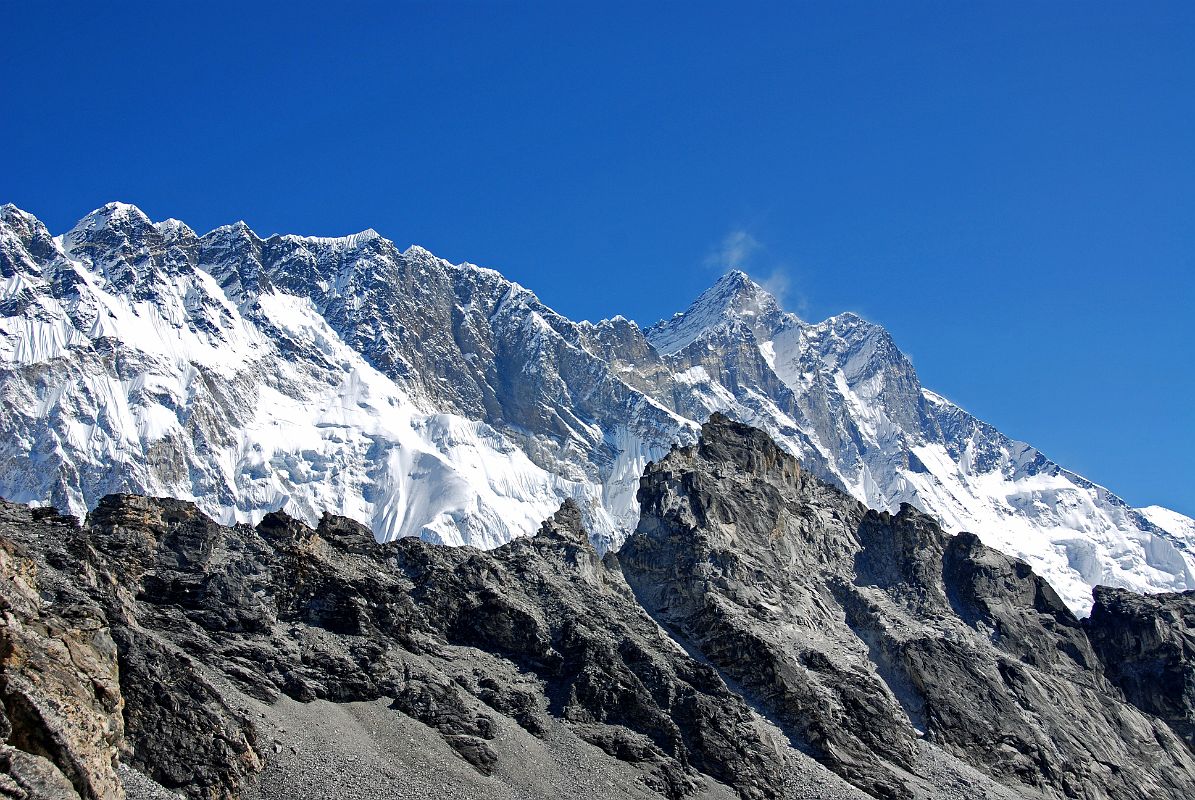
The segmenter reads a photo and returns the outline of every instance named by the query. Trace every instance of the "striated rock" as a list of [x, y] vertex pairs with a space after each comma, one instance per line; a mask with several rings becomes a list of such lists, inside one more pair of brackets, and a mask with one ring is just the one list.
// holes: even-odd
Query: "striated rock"
[[11, 746], [2, 746], [0, 750], [0, 798], [7, 800], [77, 800], [81, 796], [60, 769], [48, 759]]
[[1195, 592], [1138, 596], [1121, 588], [1097, 587], [1094, 592], [1095, 603], [1090, 617], [1084, 621], [1084, 628], [1104, 666], [1108, 678], [1120, 688], [1128, 700], [1139, 708], [1164, 720], [1195, 750]]
[[1195, 757], [1163, 723], [1127, 703], [1109, 682], [1082, 626], [1049, 586], [1025, 564], [988, 548], [968, 533], [949, 538], [933, 520], [905, 504], [896, 515], [871, 510], [809, 474], [761, 432], [716, 414], [703, 429], [699, 445], [678, 449], [646, 470], [639, 493], [642, 515], [638, 529], [618, 555], [627, 579], [647, 610], [703, 654], [786, 730], [795, 742], [858, 787], [879, 798], [916, 796], [920, 740], [954, 754], [1010, 788], [1051, 796], [1140, 798], [1189, 796], [1195, 789]]

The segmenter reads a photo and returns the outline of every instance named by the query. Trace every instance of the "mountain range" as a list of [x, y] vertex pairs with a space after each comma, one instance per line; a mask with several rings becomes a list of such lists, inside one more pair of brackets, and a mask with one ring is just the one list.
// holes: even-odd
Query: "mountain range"
[[783, 310], [775, 298], [739, 270], [723, 276], [683, 312], [645, 329], [621, 316], [595, 323], [570, 321], [494, 270], [446, 261], [415, 245], [403, 250], [372, 230], [344, 237], [259, 236], [242, 222], [199, 235], [178, 219], [154, 222], [134, 206], [112, 202], [56, 237], [33, 215], [6, 204], [0, 215], [0, 496], [16, 502], [51, 505], [81, 517], [108, 494], [119, 492], [187, 499], [221, 524], [252, 523], [278, 509], [314, 525], [327, 512], [358, 520], [383, 541], [412, 536], [438, 543], [492, 548], [533, 533], [565, 500], [572, 500], [598, 551], [618, 550], [640, 521], [636, 493], [645, 469], [678, 446], [694, 444], [702, 423], [715, 413], [764, 429], [809, 472], [874, 509], [896, 513], [905, 503], [933, 517], [949, 532], [969, 531], [993, 548], [1028, 562], [1080, 616], [1088, 613], [1096, 584], [1151, 592], [1195, 589], [1195, 521], [1159, 506], [1139, 509], [923, 387], [912, 364], [883, 328], [848, 312], [813, 324]]

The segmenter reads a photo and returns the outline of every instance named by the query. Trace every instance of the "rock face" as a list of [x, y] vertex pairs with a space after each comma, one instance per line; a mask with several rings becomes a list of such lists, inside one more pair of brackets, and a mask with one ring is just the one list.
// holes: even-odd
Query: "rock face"
[[[947, 536], [934, 520], [906, 505], [896, 515], [874, 511], [810, 474], [763, 432], [715, 415], [698, 441], [650, 465], [640, 483], [641, 524], [619, 554], [598, 555], [577, 505], [568, 501], [533, 535], [489, 551], [439, 546], [411, 538], [383, 544], [353, 520], [325, 515], [316, 528], [277, 512], [254, 525], [220, 526], [188, 502], [117, 494], [104, 498], [84, 523], [0, 500], [0, 736], [0, 797], [137, 798], [174, 791], [205, 800], [337, 795], [339, 782], [314, 780], [327, 766], [318, 753], [283, 749], [279, 719], [296, 720], [344, 758], [336, 768], [378, 796], [556, 796], [582, 774], [597, 797], [808, 798], [1182, 798], [1194, 796], [1192, 598], [1098, 590], [1094, 615], [1082, 624], [1028, 564], [1002, 555], [968, 534]], [[553, 775], [584, 765], [561, 783], [525, 783], [512, 793], [501, 787], [530, 764]], [[342, 728], [357, 714], [370, 721], [361, 739]], [[295, 708], [324, 707], [331, 723]], [[379, 730], [392, 730], [398, 741], [378, 741]], [[401, 781], [387, 763], [403, 764]]]
[[916, 371], [885, 329], [849, 312], [810, 324], [781, 309], [774, 298], [740, 271], [726, 274], [684, 312], [643, 332], [662, 366], [651, 371], [672, 377], [656, 383], [655, 394], [672, 394], [679, 412], [691, 419], [704, 420], [715, 411], [764, 429], [815, 475], [843, 489], [869, 507], [896, 513], [905, 502], [931, 515], [949, 531], [971, 530], [990, 546], [1028, 561], [1078, 614], [1088, 612], [1092, 585], [1108, 584], [1144, 591], [1191, 589], [1195, 584], [1195, 541], [1189, 519], [1164, 509], [1146, 514], [1130, 508], [1116, 495], [1059, 466], [1029, 444], [1015, 441], [920, 384]]
[[125, 492], [190, 499], [221, 522], [255, 522], [280, 507], [313, 525], [328, 510], [355, 518], [384, 539], [415, 535], [436, 542], [492, 547], [534, 531], [566, 498], [578, 500], [596, 544], [612, 547], [634, 524], [633, 489], [644, 464], [677, 439], [691, 439], [697, 426], [632, 388], [582, 344], [582, 327], [555, 314], [524, 288], [473, 265], [453, 266], [414, 246], [405, 252], [372, 232], [336, 239], [289, 236], [259, 238], [243, 224], [222, 227], [200, 238], [176, 220], [155, 224], [134, 206], [113, 203], [89, 215], [63, 237], [53, 238], [38, 220], [8, 205], [0, 213], [0, 396], [11, 413], [0, 420], [0, 496], [46, 503], [83, 515], [108, 493]]
[[[1187, 673], [1166, 685], [1177, 697], [1123, 695], [1108, 679], [1123, 685], [1127, 679], [1104, 664], [1118, 645], [1094, 647], [1072, 612], [1029, 566], [989, 548], [969, 533], [949, 538], [932, 519], [905, 504], [896, 515], [868, 510], [853, 498], [813, 477], [762, 432], [715, 415], [696, 446], [677, 449], [646, 471], [639, 492], [643, 518], [618, 555], [625, 575], [645, 608], [707, 659], [782, 726], [793, 740], [855, 785], [878, 797], [916, 796], [918, 742], [923, 738], [1016, 790], [1060, 797], [1186, 797], [1195, 792], [1195, 756], [1156, 713], [1161, 708], [1189, 721], [1191, 707], [1175, 701], [1190, 691], [1189, 632], [1162, 615], [1156, 638], [1139, 640], [1148, 651], [1170, 653], [1172, 674]], [[1107, 630], [1104, 621], [1094, 618], [1090, 628]], [[1138, 640], [1126, 633], [1118, 647]]]
[[[55, 580], [59, 577], [40, 567], [32, 552], [13, 539], [0, 537], [0, 739], [0, 797], [107, 799], [123, 795], [114, 769], [124, 744], [123, 702], [118, 680], [117, 653], [103, 610], [72, 582]], [[79, 534], [76, 521], [44, 512], [24, 509], [17, 519], [33, 522], [42, 532], [54, 536], [60, 533]], [[14, 523], [13, 509], [6, 504], [0, 508], [0, 527]]]
[[1084, 621], [1084, 626], [1098, 654], [1106, 666], [1108, 678], [1120, 688], [1131, 703], [1166, 721], [1195, 750], [1195, 592], [1141, 596], [1119, 589], [1097, 586], [1091, 617]]
[[895, 513], [907, 501], [952, 530], [973, 530], [985, 543], [1029, 561], [1078, 614], [1090, 609], [1090, 586], [1107, 583], [1146, 592], [1195, 588], [1195, 522], [1161, 508], [1138, 513], [1113, 494], [1052, 462], [1032, 446], [1012, 440], [921, 385], [912, 365], [885, 330], [849, 313], [811, 324], [783, 311], [770, 295], [741, 272], [727, 273], [683, 313], [645, 330], [621, 316], [595, 324], [570, 321], [494, 270], [443, 261], [417, 246], [402, 250], [373, 231], [335, 238], [257, 235], [241, 222], [198, 235], [176, 219], [155, 223], [132, 205], [113, 202], [55, 238], [38, 219], [12, 206], [0, 207], [0, 451], [0, 495], [84, 515], [107, 494], [121, 492], [188, 499], [222, 524], [253, 523], [279, 508], [313, 526], [326, 511], [365, 523], [382, 540], [412, 535], [440, 543], [494, 547], [534, 531], [566, 498], [576, 501], [598, 550], [616, 549], [639, 521], [635, 493], [645, 464], [694, 439], [700, 423], [716, 411], [765, 429], [812, 472], [873, 508]]
[[273, 754], [237, 696], [272, 703], [284, 695], [300, 702], [389, 699], [394, 713], [420, 721], [483, 777], [499, 766], [494, 741], [513, 725], [539, 738], [563, 723], [599, 757], [621, 764], [647, 789], [670, 799], [693, 795], [715, 779], [745, 798], [779, 797], [784, 763], [743, 700], [728, 689], [712, 668], [682, 653], [637, 605], [613, 557], [602, 560], [589, 542], [577, 506], [567, 503], [537, 534], [489, 552], [432, 545], [411, 538], [383, 546], [363, 527], [344, 518], [325, 517], [316, 530], [281, 514], [270, 514], [256, 527], [220, 527], [187, 502], [117, 495], [103, 499], [84, 528], [26, 507], [3, 503], [0, 512], [6, 611], [4, 678], [7, 778], [17, 787], [64, 777], [82, 797], [118, 797], [117, 757], [168, 789], [210, 799], [239, 797], [253, 784], [253, 776]]

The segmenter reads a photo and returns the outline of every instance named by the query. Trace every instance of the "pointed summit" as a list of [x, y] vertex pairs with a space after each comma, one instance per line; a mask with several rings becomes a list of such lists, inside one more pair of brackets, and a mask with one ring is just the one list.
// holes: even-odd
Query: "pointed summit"
[[138, 300], [160, 300], [159, 291], [163, 286], [176, 284], [179, 274], [194, 272], [195, 247], [199, 242], [193, 231], [177, 220], [170, 220], [157, 225], [139, 208], [129, 203], [111, 202], [89, 213], [61, 238], [62, 247], [71, 258], [82, 262], [106, 280], [108, 290]]
[[162, 235], [164, 240], [167, 244], [171, 244], [194, 241], [198, 238], [196, 234], [190, 227], [180, 220], [173, 218], [169, 218], [165, 220], [154, 224], [154, 226]]
[[122, 202], [110, 202], [86, 215], [76, 225], [74, 230], [91, 229], [122, 224], [138, 224], [153, 225], [145, 213], [135, 205]]
[[32, 221], [36, 221], [36, 217], [12, 203], [4, 203], [0, 208], [0, 223], [8, 224], [12, 224], [19, 220], [23, 224], [27, 224]]
[[646, 331], [646, 336], [654, 347], [663, 354], [671, 354], [683, 349], [712, 331], [720, 330], [737, 323], [752, 327], [766, 319], [773, 318], [784, 313], [774, 296], [753, 280], [745, 272], [736, 269], [726, 273], [712, 286], [700, 295], [685, 312], [675, 315], [672, 319], [659, 322]]
[[250, 227], [243, 219], [233, 223], [223, 225], [213, 229], [200, 237], [206, 246], [212, 246], [227, 245], [232, 242], [238, 241], [253, 242], [262, 242], [261, 238]]
[[745, 272], [739, 269], [732, 269], [727, 272], [716, 282], [715, 286], [725, 284], [729, 284], [742, 287], [757, 286]]
[[134, 205], [121, 202], [110, 202], [84, 216], [63, 238], [68, 251], [77, 251], [91, 255], [97, 250], [139, 246], [147, 234], [158, 235], [158, 231], [147, 215]]
[[36, 275], [42, 272], [39, 265], [52, 261], [57, 255], [55, 245], [49, 232], [39, 219], [10, 203], [0, 206], [0, 278], [9, 278], [19, 274]]

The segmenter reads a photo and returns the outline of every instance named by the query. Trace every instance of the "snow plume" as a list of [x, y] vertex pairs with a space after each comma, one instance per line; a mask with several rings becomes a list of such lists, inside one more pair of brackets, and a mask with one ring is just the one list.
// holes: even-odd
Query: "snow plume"
[[723, 272], [733, 269], [745, 269], [752, 255], [763, 247], [761, 243], [747, 231], [742, 229], [734, 229], [725, 235], [720, 242], [705, 258], [706, 265], [719, 271]]
[[782, 308], [795, 310], [799, 313], [804, 313], [804, 303], [798, 299], [794, 309], [793, 302], [793, 288], [792, 281], [787, 271], [782, 268], [777, 267], [768, 275], [759, 280], [760, 285], [769, 293], [774, 296]]
[[[773, 265], [767, 275], [757, 263], [757, 255], [766, 251], [767, 247], [744, 228], [734, 228], [728, 232], [706, 256], [704, 262], [706, 266], [721, 273], [737, 269], [751, 274], [764, 289], [774, 297], [783, 308], [791, 308], [793, 284], [787, 269], [781, 265]], [[804, 304], [797, 299], [798, 312], [803, 312]]]

